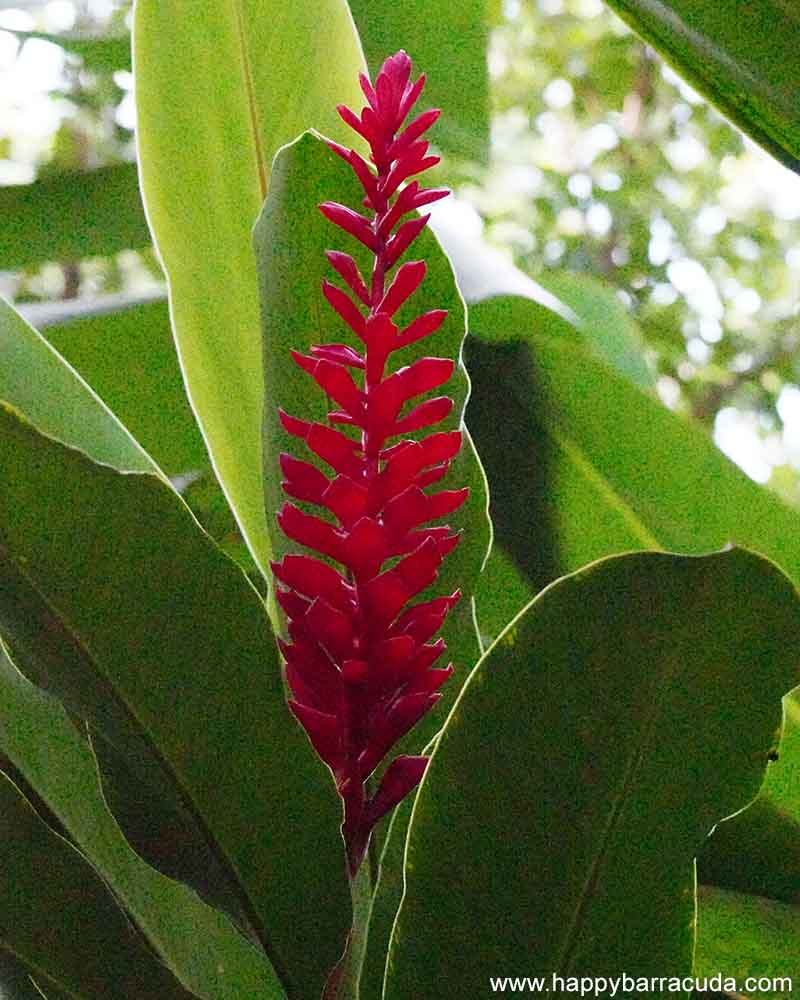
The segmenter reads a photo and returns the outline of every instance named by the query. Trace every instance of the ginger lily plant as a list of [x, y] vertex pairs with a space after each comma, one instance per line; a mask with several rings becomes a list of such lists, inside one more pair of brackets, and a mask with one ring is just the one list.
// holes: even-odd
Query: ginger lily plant
[[[270, 173], [254, 114], [259, 92], [243, 83], [238, 106], [256, 135], [249, 161], [235, 148], [217, 178], [229, 182], [244, 161], [257, 166], [243, 198], [253, 209], [272, 180], [255, 236], [264, 319], [266, 519], [255, 558], [272, 543], [277, 605], [273, 624], [261, 595], [197, 523], [162, 471], [68, 365], [9, 306], [0, 306], [0, 703], [0, 928], [0, 986], [12, 996], [123, 1000], [298, 998], [393, 1000], [484, 996], [499, 977], [558, 975], [567, 995], [587, 976], [669, 977], [669, 994], [690, 992], [685, 979], [702, 963], [706, 914], [722, 920], [731, 898], [702, 890], [697, 951], [695, 858], [715, 824], [746, 806], [758, 792], [779, 736], [782, 696], [797, 680], [800, 610], [796, 588], [772, 562], [739, 548], [701, 558], [637, 551], [578, 567], [561, 563], [544, 591], [520, 609], [511, 595], [526, 593], [524, 529], [506, 522], [476, 588], [485, 548], [480, 532], [459, 529], [483, 517], [483, 479], [463, 421], [462, 302], [447, 260], [415, 212], [444, 194], [412, 179], [434, 163], [423, 137], [438, 113], [424, 112], [403, 125], [422, 89], [402, 51], [361, 87], [368, 106], [339, 114], [369, 147], [371, 163], [348, 145], [328, 144], [351, 167], [359, 188], [318, 138], [308, 134], [278, 151]], [[466, 412], [494, 465], [495, 496], [530, 495], [511, 456], [536, 426], [575, 456], [570, 430], [608, 385], [668, 434], [690, 434], [566, 335], [533, 337], [520, 320], [531, 302], [501, 298], [470, 306], [475, 404]], [[167, 212], [157, 195], [188, 163], [166, 108], [171, 89], [152, 90], [150, 54], [163, 37], [165, 2], [137, 5], [141, 157], [147, 205], [171, 275], [207, 263], [181, 225], [206, 233], [218, 205], [185, 185]], [[214, 422], [191, 368], [210, 384], [237, 347], [236, 333], [207, 323], [205, 283], [187, 309], [186, 282], [172, 280], [173, 316], [179, 338], [196, 322], [208, 351], [180, 354], [204, 430]], [[553, 547], [569, 548], [560, 529], [580, 505], [578, 478], [598, 489], [598, 472], [587, 461], [546, 483], [545, 499], [559, 498]], [[750, 489], [707, 446], [705, 464], [733, 498]], [[561, 400], [558, 419], [527, 422], [542, 385]], [[215, 461], [227, 496], [258, 475], [231, 465]], [[206, 440], [236, 440], [237, 403], [227, 399], [226, 420]], [[459, 669], [433, 665], [444, 652], [441, 629]], [[354, 239], [348, 253], [331, 247], [337, 229]], [[612, 513], [628, 525], [635, 514], [620, 499]], [[256, 45], [240, 65], [264, 70]], [[237, 261], [250, 261], [249, 218]], [[189, 22], [187, 47], [208, 44]], [[325, 254], [341, 285], [321, 278]], [[235, 185], [224, 202], [231, 215], [240, 205]], [[336, 407], [324, 411], [310, 377]], [[683, 524], [684, 507], [661, 520]], [[242, 393], [242, 413], [260, 409]], [[244, 38], [241, 21], [224, 38]], [[390, 824], [374, 824], [396, 805]]]
[[[444, 477], [461, 446], [460, 431], [433, 433], [419, 441], [405, 436], [436, 424], [450, 413], [453, 403], [446, 395], [430, 398], [399, 415], [407, 402], [448, 382], [455, 362], [427, 356], [388, 374], [385, 366], [394, 353], [437, 331], [447, 314], [442, 310], [425, 311], [400, 331], [391, 319], [425, 279], [426, 263], [409, 260], [393, 270], [427, 222], [429, 216], [402, 217], [448, 194], [407, 180], [437, 163], [422, 135], [438, 116], [438, 110], [423, 112], [400, 131], [423, 88], [424, 78], [410, 82], [411, 60], [402, 50], [385, 62], [373, 86], [362, 73], [360, 80], [368, 104], [359, 117], [342, 105], [340, 114], [369, 144], [374, 172], [355, 150], [329, 144], [351, 166], [362, 186], [370, 219], [334, 201], [321, 204], [322, 214], [369, 249], [375, 259], [367, 284], [350, 254], [328, 250], [327, 258], [351, 294], [326, 281], [321, 288], [328, 301], [363, 347], [363, 354], [343, 342], [313, 346], [309, 355], [292, 352], [295, 361], [341, 409], [328, 413], [328, 421], [356, 429], [355, 439], [328, 425], [280, 413], [283, 426], [335, 471], [330, 481], [317, 467], [282, 454], [283, 490], [295, 498], [324, 508], [337, 518], [339, 528], [288, 503], [278, 513], [279, 526], [288, 537], [345, 566], [346, 577], [312, 556], [290, 555], [272, 569], [284, 587], [276, 596], [289, 622], [290, 644], [282, 642], [292, 709], [334, 775], [344, 804], [343, 832], [351, 875], [359, 868], [373, 825], [419, 784], [428, 759], [423, 756], [401, 755], [391, 762], [372, 797], [366, 798], [365, 783], [390, 749], [438, 700], [437, 692], [454, 668], [432, 668], [447, 648], [442, 640], [430, 642], [461, 593], [407, 605], [436, 580], [440, 563], [460, 539], [445, 526], [420, 527], [454, 512], [467, 498], [468, 489], [423, 492]], [[349, 370], [362, 374], [363, 386], [359, 389]]]

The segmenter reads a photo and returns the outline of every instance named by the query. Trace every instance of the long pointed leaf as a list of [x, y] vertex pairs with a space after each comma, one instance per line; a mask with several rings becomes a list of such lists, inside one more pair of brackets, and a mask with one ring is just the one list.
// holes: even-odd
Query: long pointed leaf
[[137, 303], [94, 315], [77, 316], [46, 328], [43, 335], [86, 380], [167, 474], [174, 475], [207, 468], [209, 463], [206, 449], [187, 399], [172, 337], [166, 300]]
[[0, 398], [13, 406], [45, 433], [71, 446], [79, 448], [95, 460], [123, 470], [146, 472], [158, 472], [152, 461], [91, 388], [37, 332], [4, 300], [0, 299]]
[[172, 320], [187, 387], [216, 471], [258, 565], [265, 571], [270, 554], [264, 520], [260, 433], [263, 391], [257, 284], [249, 233], [267, 192], [271, 160], [277, 148], [311, 125], [342, 138], [346, 129], [337, 120], [334, 104], [358, 100], [357, 73], [363, 63], [347, 7], [338, 0], [265, 6], [261, 0], [200, 0], [188, 6], [175, 0], [137, 0], [134, 23], [134, 64], [137, 82], [138, 141], [143, 189], [148, 216], [169, 281]]
[[[71, 837], [127, 909], [154, 948], [188, 990], [207, 1000], [225, 1000], [249, 994], [280, 999], [284, 994], [264, 954], [250, 943], [219, 913], [200, 901], [191, 890], [153, 870], [131, 850], [105, 804], [91, 747], [57, 701], [29, 683], [0, 652], [0, 752], [8, 756], [67, 829]], [[39, 913], [38, 920], [49, 920], [47, 913]]]
[[181, 987], [168, 970], [157, 961], [129, 923], [103, 882], [74, 848], [47, 827], [13, 783], [0, 772], [0, 946], [11, 951], [40, 979], [45, 990], [49, 982], [75, 1000], [93, 1000], [101, 996], [110, 1000], [128, 1000], [132, 997], [156, 1000], [186, 1000], [193, 995]]

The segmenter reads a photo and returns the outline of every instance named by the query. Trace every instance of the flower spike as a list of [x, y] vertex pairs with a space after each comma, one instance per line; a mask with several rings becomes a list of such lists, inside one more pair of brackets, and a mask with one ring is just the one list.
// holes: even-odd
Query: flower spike
[[413, 260], [395, 266], [427, 225], [428, 215], [408, 214], [447, 195], [447, 190], [422, 188], [414, 177], [438, 162], [422, 136], [440, 115], [438, 110], [424, 111], [404, 124], [424, 86], [424, 76], [412, 83], [410, 58], [402, 50], [385, 61], [374, 83], [362, 74], [359, 83], [368, 104], [358, 113], [340, 105], [339, 116], [369, 144], [371, 165], [354, 151], [331, 141], [330, 149], [350, 166], [363, 189], [365, 214], [331, 201], [318, 206], [327, 220], [372, 252], [371, 275], [363, 274], [349, 253], [329, 249], [325, 255], [344, 288], [325, 279], [321, 293], [343, 323], [343, 342], [312, 346], [308, 354], [292, 351], [292, 357], [335, 405], [326, 423], [311, 422], [280, 412], [282, 427], [331, 468], [332, 474], [287, 453], [280, 456], [284, 493], [328, 513], [319, 518], [287, 501], [277, 516], [283, 534], [329, 561], [296, 553], [273, 565], [279, 605], [286, 616], [290, 641], [280, 640], [293, 711], [322, 760], [331, 768], [344, 806], [343, 832], [351, 878], [363, 859], [374, 824], [419, 785], [428, 762], [425, 756], [397, 756], [387, 767], [376, 788], [368, 790], [367, 781], [394, 746], [439, 699], [438, 689], [452, 673], [452, 665], [433, 668], [446, 649], [443, 639], [433, 639], [460, 593], [412, 604], [436, 580], [443, 560], [461, 539], [445, 524], [430, 524], [456, 511], [467, 500], [468, 489], [425, 492], [446, 474], [461, 445], [460, 431], [438, 431], [416, 439], [407, 436], [441, 422], [454, 406], [447, 395], [412, 401], [447, 383], [454, 370], [454, 361], [429, 356], [387, 371], [392, 353], [436, 332], [448, 314], [443, 310], [425, 311], [400, 331], [391, 318], [416, 292], [426, 277], [425, 261]]

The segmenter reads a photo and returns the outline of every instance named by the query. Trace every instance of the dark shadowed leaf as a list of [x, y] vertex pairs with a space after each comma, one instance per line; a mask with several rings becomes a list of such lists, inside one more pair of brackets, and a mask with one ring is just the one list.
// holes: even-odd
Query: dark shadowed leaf
[[[0, 652], [0, 753], [6, 755], [63, 825], [66, 831], [120, 900], [161, 958], [181, 982], [197, 996], [215, 1000], [251, 995], [279, 998], [284, 994], [263, 952], [249, 943], [223, 915], [201, 902], [191, 890], [153, 870], [130, 849], [103, 799], [96, 763], [86, 734], [68, 718], [61, 704], [26, 680]], [[47, 909], [36, 916], [42, 922], [50, 919]]]
[[4, 1000], [43, 1000], [61, 1000], [64, 994], [56, 992], [50, 987], [46, 996], [38, 985], [28, 969], [17, 959], [9, 953], [0, 951], [0, 995], [4, 995]]
[[781, 695], [796, 682], [800, 608], [797, 591], [773, 564], [742, 549], [700, 558], [642, 552], [603, 560], [551, 585], [507, 628], [471, 675], [447, 721], [414, 805], [406, 857], [405, 894], [394, 930], [388, 968], [386, 999], [440, 997], [442, 981], [453, 995], [471, 996], [493, 976], [524, 975], [689, 975], [693, 963], [694, 857], [713, 825], [754, 799], [778, 736]]
[[[109, 740], [137, 741], [147, 767], [159, 766], [161, 774], [199, 826], [290, 996], [318, 995], [326, 973], [338, 957], [351, 915], [339, 835], [340, 809], [327, 772], [312, 753], [304, 735], [286, 710], [275, 644], [263, 604], [245, 578], [198, 527], [179, 497], [157, 478], [145, 475], [122, 475], [44, 437], [3, 408], [0, 412], [0, 468], [15, 472], [0, 476], [0, 581], [7, 594], [0, 606], [10, 617], [2, 626], [15, 657], [17, 640], [26, 655], [18, 665], [26, 672], [30, 663], [55, 671], [62, 662], [61, 686], [69, 689], [73, 675], [63, 676], [64, 667], [78, 671], [79, 691], [95, 697], [97, 724], [104, 724]], [[13, 615], [21, 580], [19, 601], [36, 613], [35, 597], [39, 597], [42, 628], [32, 635], [26, 615]], [[52, 654], [64, 649], [66, 661]]]
[[11, 781], [0, 772], [0, 940], [3, 948], [21, 961], [41, 983], [45, 992], [50, 984], [74, 1000], [128, 1000], [132, 997], [156, 1000], [181, 1000], [193, 997], [154, 956], [120, 908], [105, 884], [76, 849], [48, 828]]
[[752, 807], [718, 826], [698, 859], [699, 881], [723, 888], [800, 905], [800, 702], [797, 691], [784, 700], [785, 726], [776, 759], [771, 762], [759, 797]]
[[522, 605], [553, 579], [603, 555], [626, 550], [659, 547], [685, 553], [709, 552], [730, 542], [751, 546], [775, 559], [793, 578], [800, 578], [800, 535], [797, 515], [747, 477], [718, 451], [703, 431], [667, 410], [662, 404], [599, 361], [572, 337], [541, 332], [536, 321], [541, 309], [518, 298], [496, 298], [470, 308], [470, 334], [465, 353], [473, 389], [466, 416], [490, 483], [495, 544], [478, 592], [479, 621], [486, 634], [495, 635]]

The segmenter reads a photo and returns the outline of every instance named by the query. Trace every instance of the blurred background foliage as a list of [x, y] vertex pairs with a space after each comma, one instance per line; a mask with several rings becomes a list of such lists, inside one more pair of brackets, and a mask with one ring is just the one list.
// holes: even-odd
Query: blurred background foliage
[[[800, 503], [800, 378], [796, 321], [800, 274], [800, 179], [747, 140], [689, 88], [599, 0], [492, 0], [486, 5], [491, 31], [488, 58], [492, 112], [489, 161], [447, 155], [440, 171], [461, 202], [453, 211], [465, 233], [480, 233], [521, 269], [566, 302], [588, 323], [624, 324], [641, 334], [660, 398], [668, 406], [703, 423], [721, 447], [756, 481], [767, 484], [793, 505]], [[80, 184], [81, 171], [118, 167], [117, 179], [133, 171], [135, 123], [129, 53], [130, 3], [125, 0], [53, 0], [44, 4], [1, 0], [0, 11], [0, 195], [4, 216], [9, 219], [31, 181], [52, 182], [51, 215], [19, 213], [20, 227], [39, 228], [66, 256], [58, 260], [13, 260], [20, 233], [0, 241], [0, 291], [18, 304], [32, 306], [31, 321], [47, 326], [47, 303], [109, 295], [150, 296], [162, 287], [162, 276], [135, 207], [113, 194], [103, 209], [112, 238], [98, 245], [106, 255], [85, 257], [78, 241], [59, 243], [58, 183]], [[216, 537], [235, 537], [232, 521], [221, 526], [219, 497], [209, 502], [201, 479], [191, 479], [199, 511], [209, 505]]]

